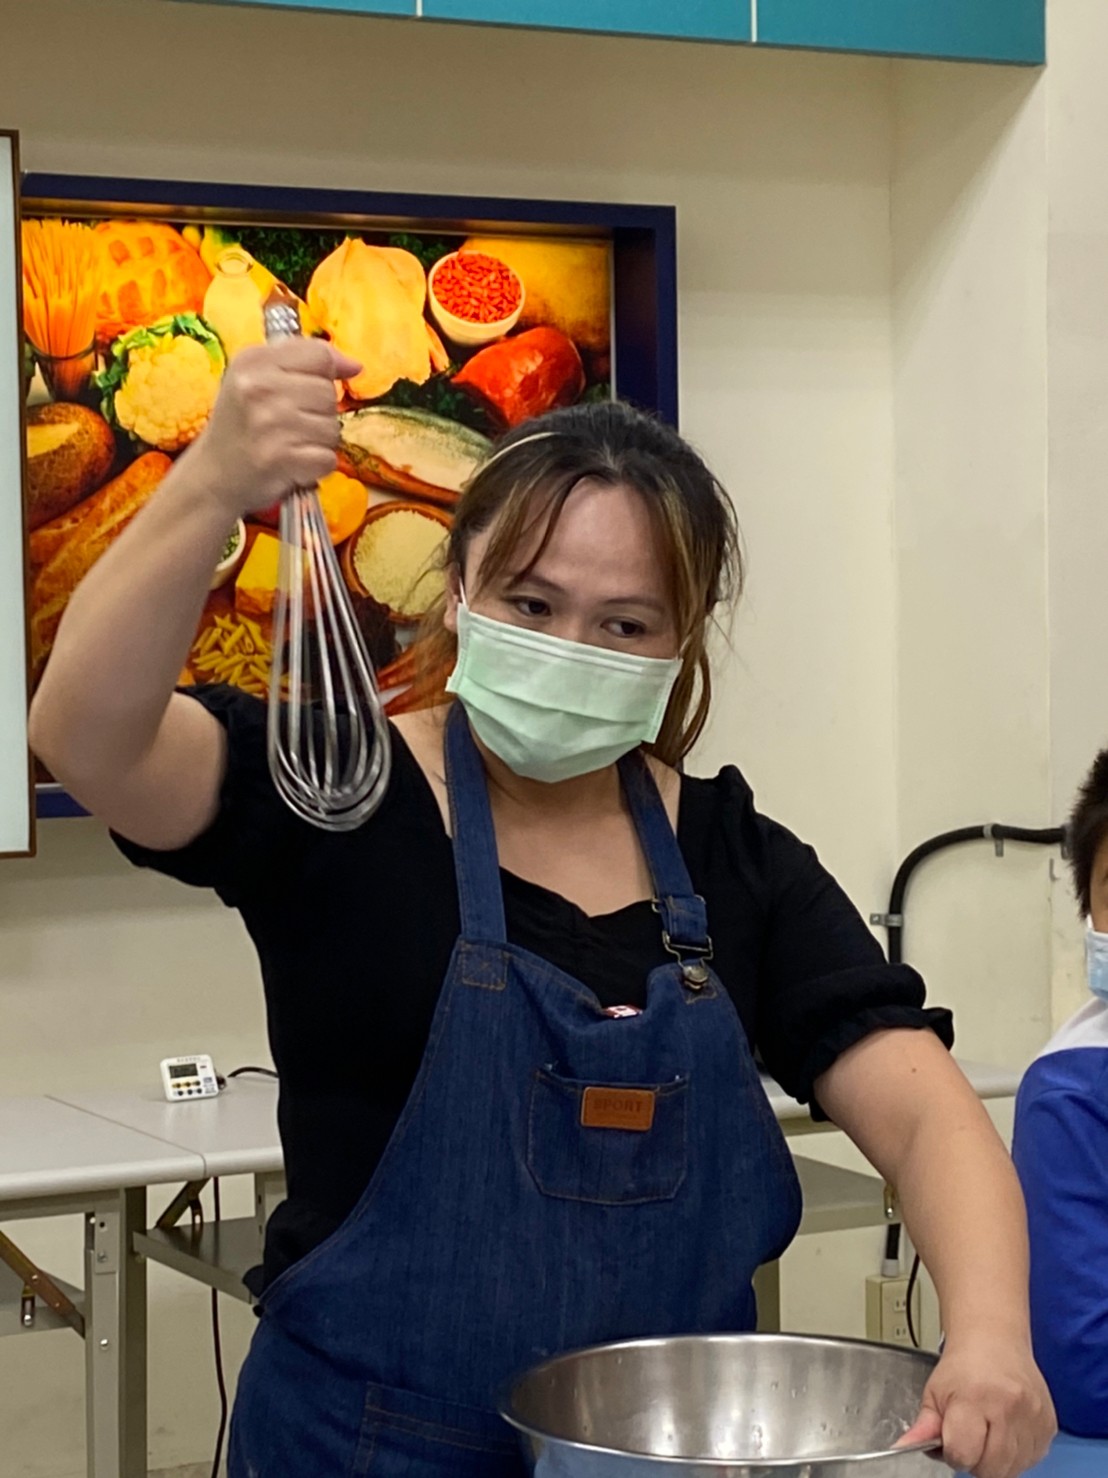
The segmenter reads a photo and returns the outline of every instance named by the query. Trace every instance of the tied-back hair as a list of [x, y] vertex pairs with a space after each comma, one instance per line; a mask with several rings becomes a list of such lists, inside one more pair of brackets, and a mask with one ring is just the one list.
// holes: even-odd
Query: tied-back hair
[[1098, 850], [1108, 832], [1108, 748], [1098, 754], [1078, 794], [1067, 829], [1067, 840], [1071, 870], [1080, 912], [1083, 917], [1090, 913], [1094, 864]]
[[[634, 489], [647, 503], [664, 555], [682, 663], [659, 735], [649, 749], [668, 765], [679, 765], [703, 730], [711, 701], [711, 679], [707, 649], [708, 624], [720, 606], [727, 607], [741, 594], [744, 573], [736, 517], [729, 496], [699, 456], [670, 426], [621, 402], [606, 402], [569, 407], [526, 422], [503, 437], [490, 457], [477, 469], [460, 497], [442, 559], [442, 568], [463, 571], [469, 598], [498, 577], [527, 575], [544, 553], [571, 492], [584, 480]], [[445, 627], [446, 594], [427, 613], [420, 636], [420, 707], [445, 700], [441, 674], [450, 670], [456, 657], [456, 636]], [[471, 539], [491, 528], [493, 532], [479, 570], [465, 569]], [[540, 544], [524, 569], [515, 565], [516, 550], [541, 528]]]

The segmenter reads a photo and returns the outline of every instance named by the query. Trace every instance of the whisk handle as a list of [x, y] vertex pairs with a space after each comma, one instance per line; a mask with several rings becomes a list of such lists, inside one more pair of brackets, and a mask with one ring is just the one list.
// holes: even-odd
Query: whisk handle
[[[297, 300], [285, 286], [279, 282], [274, 284], [263, 306], [263, 325], [267, 341], [303, 336]], [[290, 493], [290, 497], [315, 494], [316, 489], [312, 487], [296, 488]], [[282, 539], [287, 536], [282, 532]]]
[[277, 283], [271, 290], [263, 306], [263, 323], [267, 341], [302, 335], [302, 328], [296, 299], [283, 284]]

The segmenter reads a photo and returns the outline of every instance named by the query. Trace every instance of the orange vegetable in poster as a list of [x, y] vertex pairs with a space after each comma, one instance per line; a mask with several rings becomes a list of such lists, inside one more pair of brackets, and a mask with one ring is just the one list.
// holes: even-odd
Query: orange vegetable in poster
[[104, 274], [97, 315], [97, 337], [103, 345], [134, 328], [147, 325], [167, 315], [190, 312], [200, 314], [211, 274], [195, 248], [171, 225], [152, 221], [108, 220], [94, 228], [104, 245]]
[[427, 276], [415, 255], [399, 248], [372, 246], [360, 239], [348, 238], [316, 267], [306, 292], [309, 309], [339, 349], [360, 361], [363, 370], [347, 384], [350, 395], [357, 400], [370, 400], [385, 394], [402, 378], [421, 385], [429, 379], [432, 366], [432, 347], [424, 312]]
[[47, 386], [54, 399], [71, 402], [83, 395], [95, 366], [95, 330], [104, 261], [103, 242], [91, 227], [80, 223], [50, 219], [24, 221], [21, 228], [24, 331], [35, 352]]
[[353, 534], [361, 524], [367, 509], [367, 487], [358, 480], [338, 470], [322, 478], [318, 485], [318, 495], [331, 540], [334, 545], [341, 544]]
[[585, 388], [585, 375], [580, 357], [574, 343], [555, 328], [539, 327], [487, 347], [474, 356], [454, 378], [453, 384], [464, 387], [479, 400], [498, 423], [508, 428], [558, 407], [575, 403]]

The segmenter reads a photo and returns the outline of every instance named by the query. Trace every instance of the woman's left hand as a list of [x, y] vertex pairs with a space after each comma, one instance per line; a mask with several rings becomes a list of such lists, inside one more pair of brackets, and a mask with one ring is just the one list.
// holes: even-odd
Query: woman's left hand
[[949, 1342], [928, 1384], [918, 1420], [898, 1446], [941, 1438], [944, 1460], [960, 1472], [970, 1473], [975, 1478], [1018, 1478], [1044, 1457], [1057, 1430], [1052, 1400], [1024, 1337], [986, 1335]]

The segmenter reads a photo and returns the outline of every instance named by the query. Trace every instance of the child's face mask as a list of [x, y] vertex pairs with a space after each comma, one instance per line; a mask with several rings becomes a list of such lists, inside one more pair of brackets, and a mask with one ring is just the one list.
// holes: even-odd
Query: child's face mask
[[1108, 1003], [1108, 933], [1097, 932], [1090, 918], [1087, 922], [1086, 937], [1086, 962], [1088, 983], [1091, 992]]

